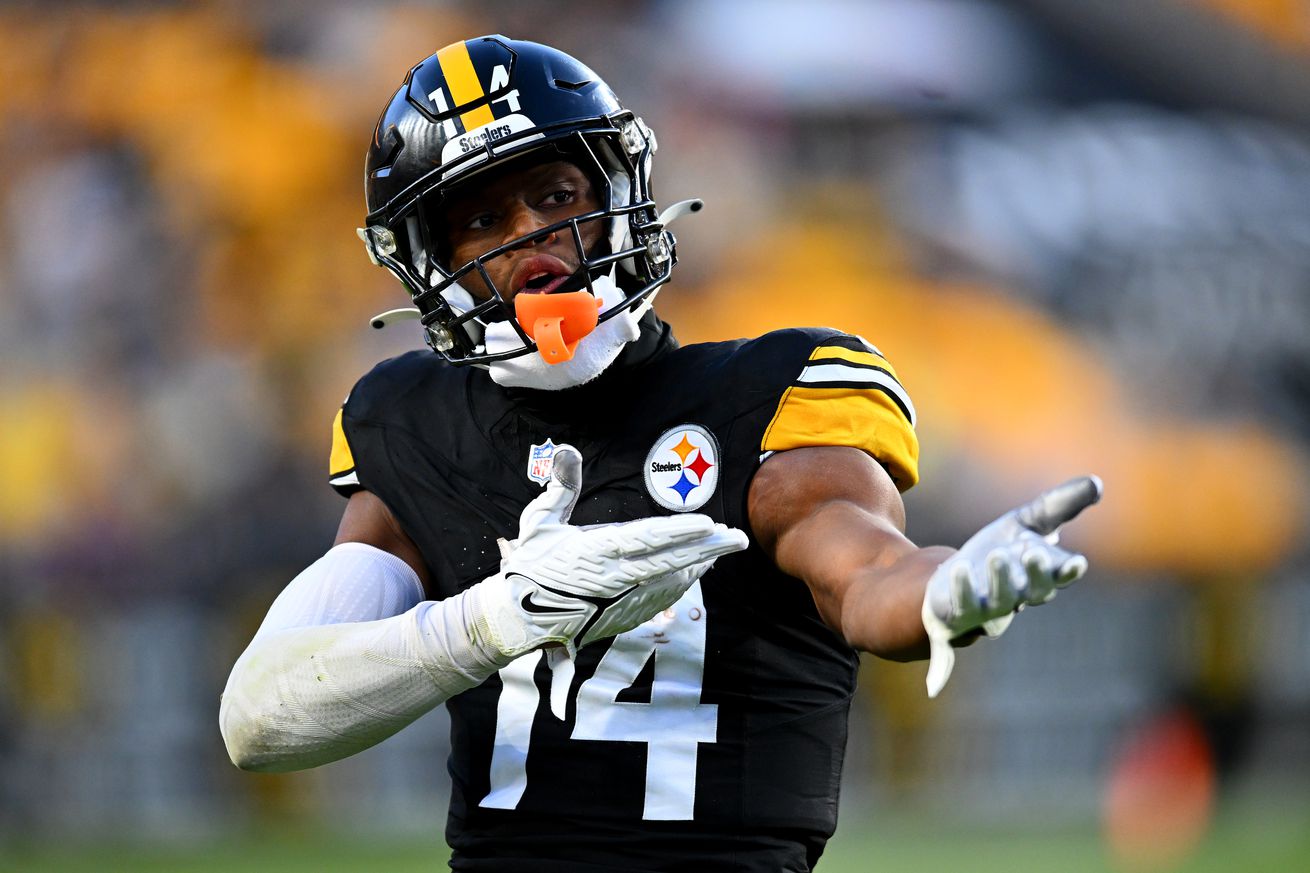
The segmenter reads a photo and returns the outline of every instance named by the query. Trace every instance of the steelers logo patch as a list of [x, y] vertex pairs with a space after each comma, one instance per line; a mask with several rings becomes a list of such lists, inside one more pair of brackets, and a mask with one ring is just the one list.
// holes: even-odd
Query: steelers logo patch
[[707, 503], [717, 488], [720, 470], [720, 455], [717, 440], [707, 429], [698, 425], [684, 424], [666, 431], [655, 443], [646, 458], [644, 474], [645, 483], [649, 494], [661, 506], [677, 512], [695, 511]]

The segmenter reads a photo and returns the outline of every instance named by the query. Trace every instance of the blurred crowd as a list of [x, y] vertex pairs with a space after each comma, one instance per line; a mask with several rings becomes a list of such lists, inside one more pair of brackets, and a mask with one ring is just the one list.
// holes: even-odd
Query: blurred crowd
[[[705, 197], [708, 209], [679, 229], [681, 266], [658, 306], [684, 342], [752, 335], [779, 326], [829, 324], [868, 336], [895, 362], [919, 408], [924, 483], [907, 496], [912, 538], [954, 544], [998, 512], [1065, 477], [1091, 470], [1106, 480], [1106, 501], [1068, 534], [1093, 557], [1091, 578], [992, 647], [974, 647], [942, 704], [923, 702], [921, 669], [868, 665], [851, 772], [854, 796], [874, 805], [895, 800], [977, 791], [1001, 806], [1040, 786], [1061, 788], [1046, 814], [1091, 815], [1106, 798], [1130, 796], [1135, 752], [1157, 731], [1195, 743], [1208, 783], [1310, 786], [1310, 720], [1310, 580], [1304, 576], [1310, 397], [1310, 14], [1291, 1], [1152, 0], [1115, 13], [1058, 0], [894, 2], [755, 2], [660, 0], [525, 5], [507, 2], [229, 3], [0, 6], [0, 792], [0, 838], [70, 828], [170, 839], [273, 817], [332, 821], [334, 803], [372, 810], [372, 821], [439, 822], [445, 782], [440, 714], [359, 759], [301, 777], [253, 778], [230, 770], [216, 729], [217, 701], [227, 670], [275, 593], [328, 545], [342, 505], [325, 485], [330, 421], [353, 381], [376, 361], [421, 343], [413, 326], [371, 331], [368, 316], [404, 303], [403, 291], [360, 250], [363, 152], [379, 109], [411, 64], [453, 40], [491, 31], [551, 43], [588, 61], [659, 134], [658, 198]], [[1004, 741], [1020, 725], [1039, 739], [1020, 748]]]

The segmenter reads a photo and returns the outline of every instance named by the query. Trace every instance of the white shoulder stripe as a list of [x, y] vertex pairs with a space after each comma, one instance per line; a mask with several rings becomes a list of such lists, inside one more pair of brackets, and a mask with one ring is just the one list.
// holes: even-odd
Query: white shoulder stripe
[[356, 485], [360, 484], [357, 476], [357, 472], [353, 470], [348, 473], [330, 479], [329, 484], [335, 486]]
[[879, 370], [835, 364], [823, 364], [804, 367], [797, 381], [803, 383], [844, 382], [881, 388], [899, 400], [908, 412], [911, 427], [916, 426], [917, 412], [907, 393], [895, 379]]

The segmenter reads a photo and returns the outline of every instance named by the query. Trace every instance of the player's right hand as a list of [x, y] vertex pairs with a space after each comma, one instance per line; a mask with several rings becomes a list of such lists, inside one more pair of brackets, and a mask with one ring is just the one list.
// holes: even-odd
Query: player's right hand
[[594, 527], [576, 527], [568, 522], [581, 493], [581, 455], [572, 446], [562, 445], [554, 453], [552, 477], [544, 492], [523, 509], [518, 537], [507, 545], [499, 573], [476, 586], [483, 626], [490, 642], [505, 655], [513, 658], [549, 643], [563, 644], [571, 653], [579, 646], [635, 628], [674, 604], [718, 557], [747, 548], [747, 535], [700, 514], [680, 514]]

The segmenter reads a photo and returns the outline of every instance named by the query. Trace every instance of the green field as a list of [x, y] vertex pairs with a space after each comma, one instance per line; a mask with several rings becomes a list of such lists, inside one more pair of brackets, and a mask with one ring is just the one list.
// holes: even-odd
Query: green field
[[[1113, 864], [1098, 835], [1089, 830], [1018, 834], [996, 834], [972, 830], [947, 840], [926, 827], [924, 822], [859, 829], [848, 821], [817, 868], [822, 873], [934, 873], [940, 871], [979, 873], [1193, 873], [1303, 873], [1310, 870], [1310, 822], [1303, 807], [1294, 815], [1285, 806], [1279, 813], [1226, 815], [1186, 860], [1174, 865]], [[103, 844], [59, 847], [9, 844], [0, 848], [0, 871], [30, 873], [109, 873], [116, 870], [137, 873], [205, 873], [263, 871], [291, 873], [413, 873], [445, 870], [445, 847], [439, 842], [404, 841], [378, 842], [281, 834], [178, 849]]]

